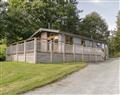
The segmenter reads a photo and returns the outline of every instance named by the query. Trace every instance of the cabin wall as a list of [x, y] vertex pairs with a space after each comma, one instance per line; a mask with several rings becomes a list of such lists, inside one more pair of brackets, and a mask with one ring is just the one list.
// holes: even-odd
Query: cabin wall
[[63, 34], [59, 34], [58, 37], [58, 42], [59, 46], [58, 44], [59, 48], [58, 52], [60, 53], [64, 52], [64, 50], [65, 44], [64, 46], [65, 40], [65, 35]]
[[77, 37], [73, 37], [73, 43], [75, 44], [79, 44], [80, 46], [81, 42], [81, 39]]
[[45, 32], [41, 33], [41, 49], [43, 52], [47, 52], [48, 48], [47, 33], [48, 32]]
[[74, 37], [73, 40], [74, 48], [74, 52], [77, 53], [82, 53], [82, 50], [84, 49], [80, 48], [81, 46], [81, 39], [77, 37]]

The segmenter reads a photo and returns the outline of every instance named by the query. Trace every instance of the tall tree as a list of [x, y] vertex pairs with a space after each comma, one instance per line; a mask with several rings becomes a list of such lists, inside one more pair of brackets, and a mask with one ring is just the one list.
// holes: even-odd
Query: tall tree
[[105, 21], [105, 20], [101, 18], [101, 17], [98, 13], [94, 12], [93, 12], [89, 14], [83, 19], [83, 20], [80, 25], [80, 32], [78, 32], [82, 35], [93, 38], [94, 39], [102, 41], [106, 41], [109, 35], [108, 26]]
[[79, 21], [80, 23], [79, 16], [80, 15], [78, 15], [80, 11], [78, 10], [77, 9], [76, 4], [77, 6], [77, 1], [75, 0], [67, 0], [69, 1], [65, 0], [61, 0], [61, 2], [59, 2], [58, 7], [58, 15], [61, 22], [60, 23], [60, 28], [58, 28], [64, 31], [75, 33], [79, 32], [78, 31], [77, 27], [78, 28]]
[[120, 52], [120, 11], [118, 12], [117, 21], [117, 28], [116, 37], [114, 38], [115, 40], [114, 44], [115, 46], [115, 50], [116, 52]]
[[120, 36], [120, 11], [118, 12], [117, 21], [117, 32]]
[[35, 31], [41, 27], [44, 28], [49, 28], [60, 29], [64, 31], [71, 32], [77, 32], [77, 27], [79, 20], [78, 12], [79, 12], [76, 7], [77, 2], [75, 1], [77, 0], [18, 0], [9, 0], [9, 5], [7, 13], [7, 29], [6, 27], [7, 34], [7, 38], [10, 39], [8, 43], [11, 43], [18, 40], [22, 40], [27, 38]]
[[7, 15], [7, 35], [8, 33], [7, 38], [10, 40], [8, 40], [9, 42], [7, 43], [11, 43], [16, 41], [25, 39], [29, 37], [32, 33], [38, 29], [38, 27], [40, 27], [42, 23], [41, 22], [39, 18], [41, 18], [42, 14], [43, 13], [39, 13], [42, 11], [38, 11], [42, 9], [44, 5], [42, 1], [35, 0], [34, 2], [29, 2], [26, 0], [18, 0], [20, 1], [14, 0], [9, 0], [9, 5]]
[[0, 40], [4, 38], [5, 36], [5, 20], [7, 8], [7, 4], [8, 6], [7, 2], [5, 2], [1, 0], [0, 1]]
[[114, 31], [114, 35], [110, 38], [109, 43], [109, 49], [111, 56], [119, 56], [120, 58], [120, 12], [119, 10], [117, 17], [116, 27], [116, 31]]

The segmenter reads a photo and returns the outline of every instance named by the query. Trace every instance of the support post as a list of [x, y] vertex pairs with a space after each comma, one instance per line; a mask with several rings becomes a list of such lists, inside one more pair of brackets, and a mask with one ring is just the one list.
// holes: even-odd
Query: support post
[[26, 63], [26, 41], [24, 41], [24, 60]]
[[53, 60], [53, 51], [52, 46], [53, 48], [53, 43], [51, 39], [50, 44], [50, 61], [52, 64]]
[[74, 61], [76, 61], [75, 52], [75, 44], [73, 44], [73, 51]]
[[105, 44], [103, 44], [104, 46], [104, 60], [106, 60], [106, 53]]
[[38, 62], [37, 61], [37, 38], [34, 38], [34, 63]]
[[18, 42], [16, 45], [16, 61], [18, 61]]
[[66, 43], [62, 42], [62, 50], [63, 58], [63, 62], [65, 62], [65, 44]]
[[95, 64], [97, 61], [97, 50], [96, 52], [97, 47], [96, 46], [94, 50], [95, 52]]
[[107, 54], [106, 59], [109, 59], [109, 51], [107, 43], [106, 46]]
[[84, 54], [83, 56], [84, 52], [84, 46], [82, 46], [82, 62], [84, 62]]

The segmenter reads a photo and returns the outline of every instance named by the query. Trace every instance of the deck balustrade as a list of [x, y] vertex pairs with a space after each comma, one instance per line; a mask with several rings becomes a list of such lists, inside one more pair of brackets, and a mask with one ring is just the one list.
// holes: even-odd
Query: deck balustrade
[[[72, 54], [75, 61], [77, 57], [77, 55], [84, 56], [82, 55], [86, 55], [86, 57], [82, 58], [84, 57], [81, 57], [83, 61], [84, 60], [89, 60], [93, 57], [91, 56], [94, 56], [94, 58], [98, 58], [100, 55], [102, 59], [101, 60], [103, 59], [105, 55], [103, 54], [105, 54], [103, 50], [102, 52], [102, 48], [94, 47], [86, 47], [79, 45], [81, 44], [76, 44], [70, 45], [72, 44], [66, 44], [62, 42], [57, 42], [57, 43], [53, 41], [49, 41], [45, 39], [34, 38], [34, 39], [24, 41], [24, 42], [17, 43], [13, 45], [10, 45], [7, 49], [6, 53], [8, 56], [12, 55], [16, 55], [16, 61], [18, 57], [17, 58], [18, 54], [22, 54], [24, 55], [24, 59], [25, 61], [27, 60], [26, 55], [27, 57], [27, 53], [31, 52], [31, 56], [33, 52], [34, 59], [35, 58], [38, 56], [37, 53], [49, 53], [50, 56], [53, 56], [54, 53], [62, 54], [63, 58], [64, 56], [65, 58], [66, 54]], [[51, 58], [51, 62], [53, 57], [49, 57]], [[30, 57], [29, 55], [28, 59], [28, 61]], [[65, 59], [64, 57], [63, 60]]]

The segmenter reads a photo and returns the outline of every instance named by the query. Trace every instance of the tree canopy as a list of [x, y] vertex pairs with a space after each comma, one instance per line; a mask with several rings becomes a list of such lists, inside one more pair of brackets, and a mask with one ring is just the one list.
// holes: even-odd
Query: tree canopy
[[84, 18], [81, 21], [81, 17], [80, 19], [79, 14], [81, 11], [77, 9], [76, 4], [77, 6], [77, 0], [8, 0], [8, 2], [1, 5], [5, 5], [0, 7], [3, 9], [5, 10], [0, 13], [3, 15], [0, 15], [0, 33], [1, 38], [4, 37], [8, 38], [7, 39], [7, 43], [9, 44], [16, 41], [21, 40], [23, 40], [27, 38], [31, 35], [37, 30], [42, 27], [42, 28], [46, 28], [57, 29], [67, 32], [73, 33], [85, 36], [98, 40], [105, 41], [107, 40], [109, 34], [108, 27], [104, 19], [102, 19], [100, 15], [98, 13], [94, 12], [90, 14], [89, 14]]
[[72, 1], [66, 0], [57, 0], [59, 1], [53, 0], [17, 0], [9, 0], [8, 5], [9, 3], [8, 10], [6, 13], [7, 15], [5, 19], [6, 19], [6, 30], [8, 41], [8, 43], [11, 43], [15, 41], [22, 40], [27, 38], [34, 32], [40, 28], [40, 27], [45, 28], [59, 29], [64, 31], [73, 32], [77, 32], [77, 23], [79, 22], [79, 18], [78, 14], [79, 12], [76, 7], [77, 2], [75, 1], [77, 0], [70, 0]]
[[120, 11], [119, 11], [117, 16], [117, 20], [116, 24], [117, 26], [116, 27], [116, 31], [114, 31], [114, 35], [111, 37], [109, 42], [110, 54], [112, 56], [120, 56]]
[[84, 35], [91, 38], [102, 41], [106, 41], [109, 35], [108, 26], [105, 21], [105, 20], [101, 18], [101, 17], [98, 13], [94, 12], [91, 13], [87, 15], [86, 16], [80, 24], [80, 28], [79, 26], [80, 30], [80, 35]]
[[4, 2], [0, 0], [0, 40], [4, 38], [5, 36], [5, 29], [6, 25], [5, 24], [6, 10], [7, 2]]
[[115, 51], [118, 52], [120, 52], [120, 11], [118, 12], [117, 21], [117, 30], [116, 35], [114, 39], [115, 39], [114, 46], [115, 44], [114, 48], [115, 46]]

